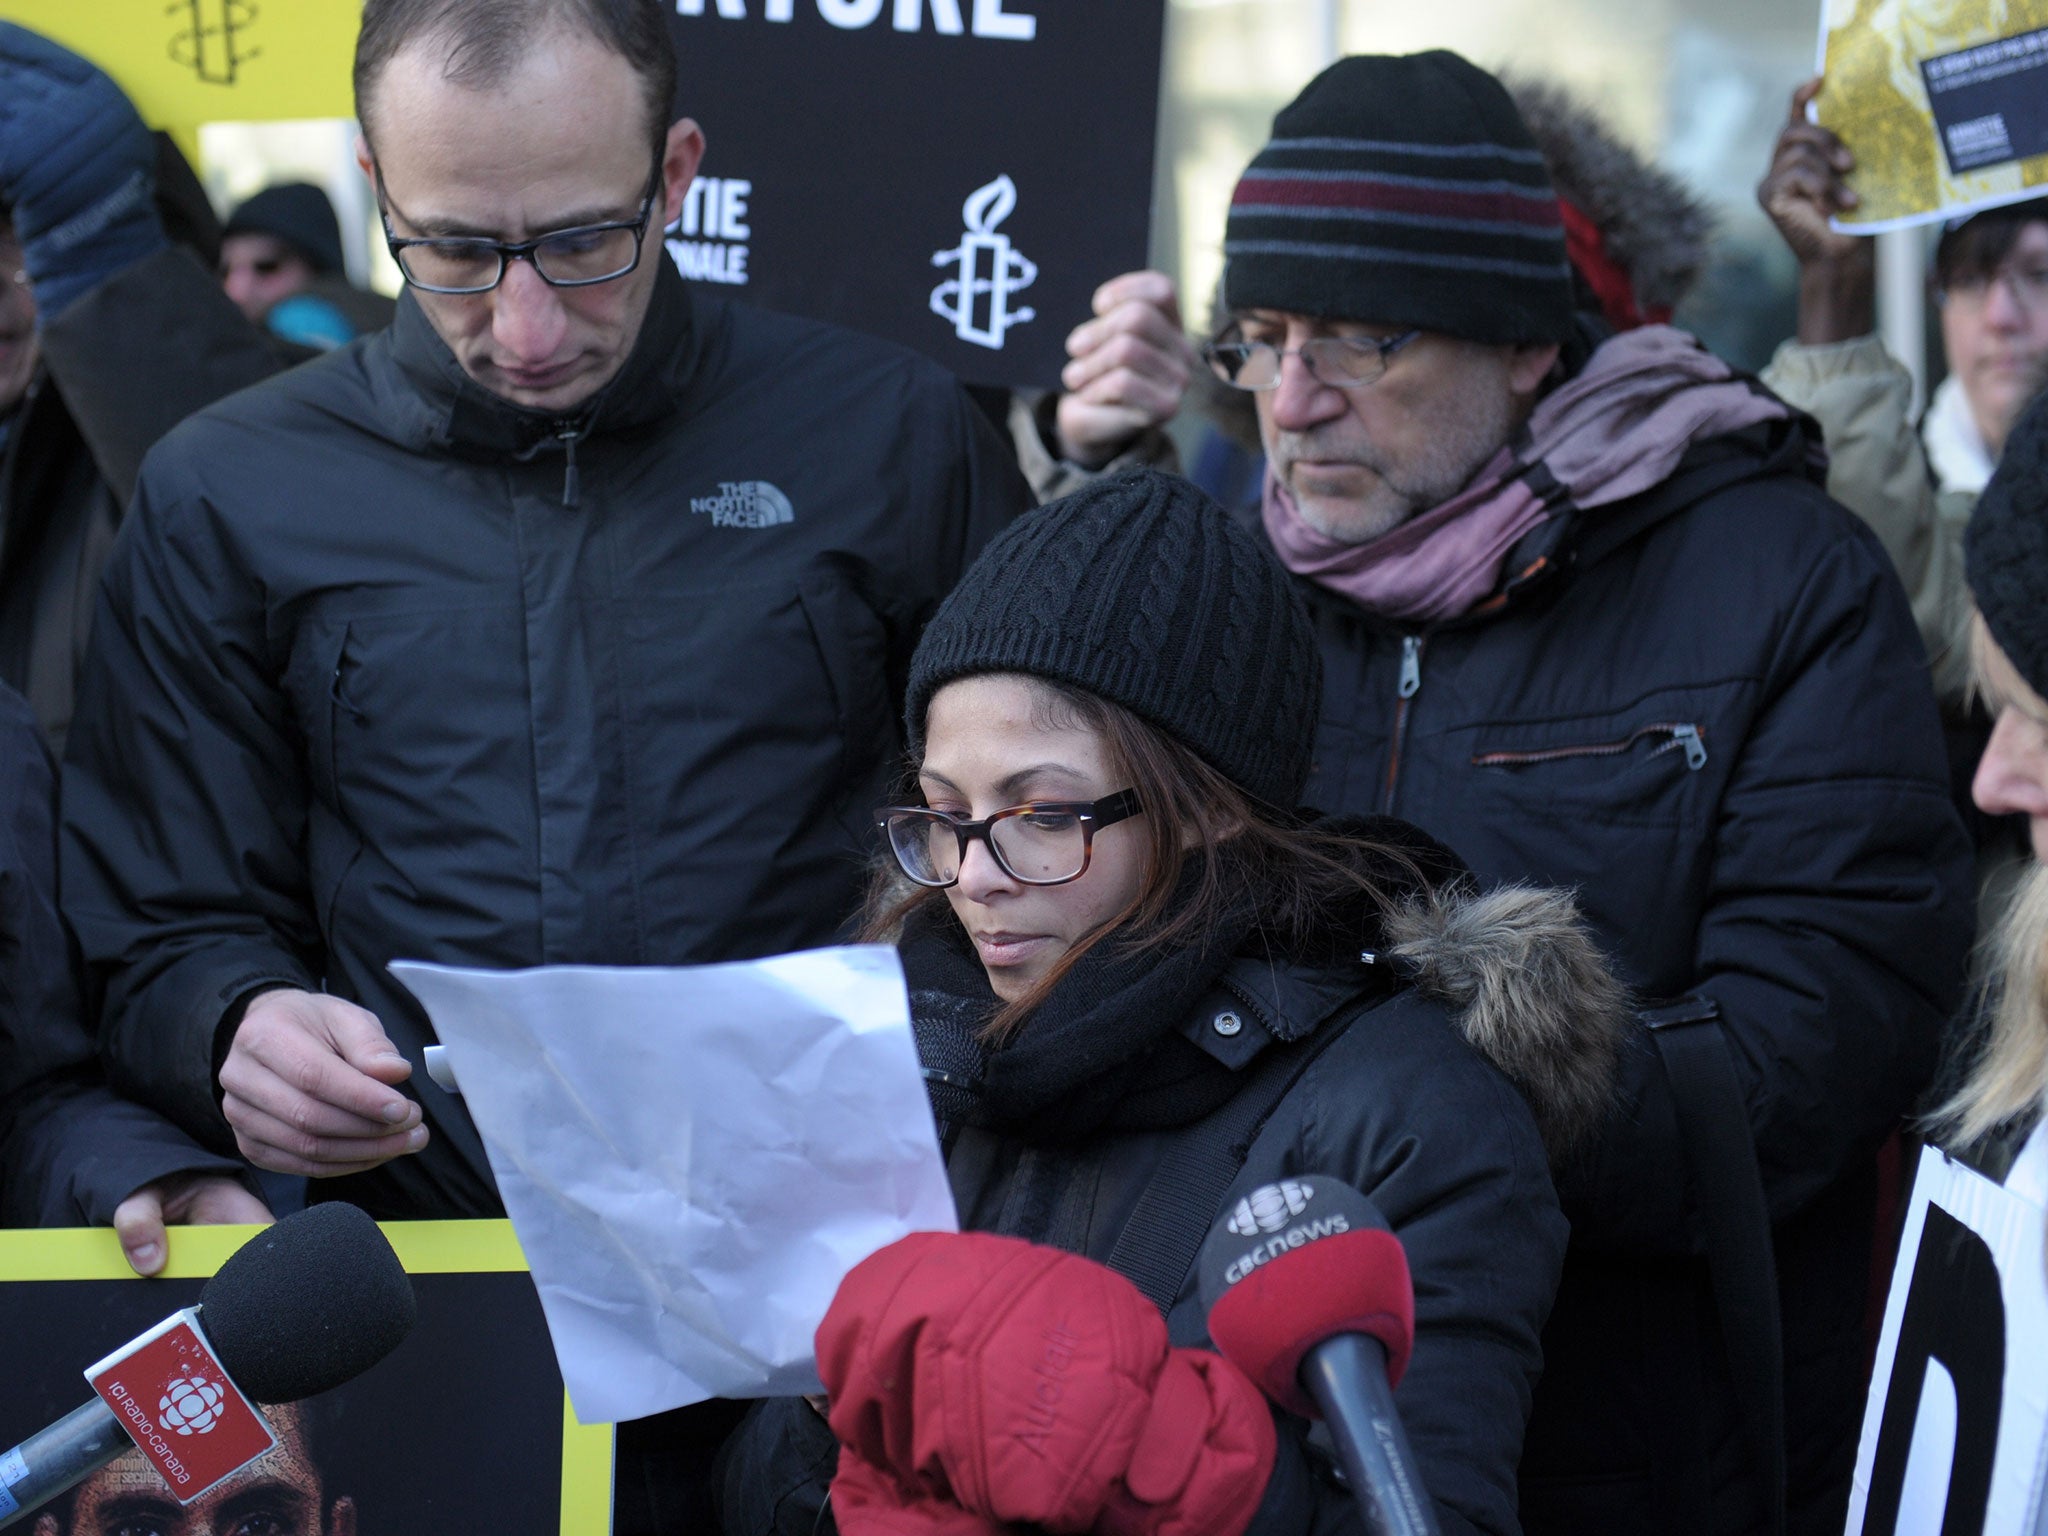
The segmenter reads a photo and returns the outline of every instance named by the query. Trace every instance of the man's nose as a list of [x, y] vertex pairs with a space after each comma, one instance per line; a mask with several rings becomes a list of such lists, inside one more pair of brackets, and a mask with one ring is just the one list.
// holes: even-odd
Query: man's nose
[[1278, 384], [1268, 393], [1273, 421], [1283, 431], [1303, 431], [1340, 416], [1349, 407], [1345, 392], [1318, 379], [1298, 352], [1281, 356]]
[[566, 332], [566, 314], [559, 292], [544, 281], [528, 260], [514, 259], [508, 262], [502, 280], [493, 292], [492, 335], [504, 354], [500, 360], [526, 366], [539, 366], [551, 361]]
[[1979, 808], [1989, 815], [2019, 814], [2048, 817], [2048, 744], [2041, 740], [2041, 729], [2009, 707], [2000, 712], [1972, 782], [1972, 797]]

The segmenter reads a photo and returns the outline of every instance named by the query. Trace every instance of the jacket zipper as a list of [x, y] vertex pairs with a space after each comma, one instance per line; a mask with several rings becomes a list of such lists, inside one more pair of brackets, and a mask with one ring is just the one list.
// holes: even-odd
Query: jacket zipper
[[565, 508], [577, 508], [580, 500], [580, 482], [576, 460], [576, 446], [586, 434], [586, 429], [572, 420], [557, 423], [554, 435], [565, 449], [565, 475], [561, 501]]
[[1474, 754], [1471, 761], [1474, 766], [1522, 766], [1570, 759], [1622, 755], [1647, 736], [1662, 735], [1670, 739], [1653, 750], [1653, 755], [1676, 749], [1684, 750], [1688, 770], [1696, 772], [1704, 768], [1708, 760], [1702, 728], [1692, 723], [1662, 722], [1642, 726], [1618, 741], [1523, 751], [1494, 751]]
[[1419, 691], [1421, 684], [1420, 660], [1426, 639], [1420, 635], [1404, 635], [1398, 679], [1396, 711], [1381, 810], [1383, 815], [1393, 813], [1411, 701]]

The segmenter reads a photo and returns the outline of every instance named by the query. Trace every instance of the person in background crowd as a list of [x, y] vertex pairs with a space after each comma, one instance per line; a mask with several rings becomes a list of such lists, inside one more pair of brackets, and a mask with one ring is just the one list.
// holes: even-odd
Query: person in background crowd
[[2041, 395], [2011, 424], [2001, 444], [1999, 461], [1966, 528], [1963, 553], [1974, 609], [1967, 623], [1974, 680], [1996, 718], [1972, 787], [1979, 807], [1989, 815], [2025, 817], [2033, 857], [2024, 881], [2002, 919], [1992, 950], [1995, 972], [1988, 990], [1988, 1029], [1971, 1039], [1974, 1053], [1958, 1053], [1969, 1073], [1931, 1116], [1936, 1134], [1983, 1171], [2039, 1205], [2048, 1205], [2048, 957], [2048, 719], [2048, 395]]
[[75, 953], [60, 923], [56, 902], [56, 795], [49, 754], [27, 703], [0, 684], [0, 1226], [114, 1224], [132, 1265], [142, 1274], [157, 1273], [168, 1259], [165, 1222], [266, 1222], [270, 1211], [241, 1181], [240, 1161], [204, 1148], [160, 1115], [107, 1089], [81, 1008]]
[[[863, 818], [895, 775], [896, 697], [919, 629], [982, 543], [1030, 500], [1013, 460], [948, 374], [905, 349], [687, 290], [659, 242], [701, 159], [703, 132], [671, 114], [675, 62], [660, 0], [370, 0], [355, 55], [360, 151], [407, 287], [393, 324], [196, 415], [151, 453], [104, 587], [65, 771], [62, 898], [101, 1003], [102, 1048], [113, 1079], [200, 1138], [388, 1218], [486, 1216], [502, 1211], [479, 1137], [459, 1101], [412, 1072], [432, 1029], [385, 963], [402, 956], [501, 968], [553, 963], [672, 964], [745, 958], [830, 942], [858, 902]], [[693, 1528], [681, 1509], [650, 1514], [655, 1528]]]
[[[1878, 533], [1907, 587], [1943, 709], [1956, 799], [1968, 810], [1967, 788], [1988, 728], [1969, 700], [1968, 594], [1963, 571], [1962, 534], [2018, 410], [2048, 375], [2048, 198], [2022, 202], [1973, 215], [1945, 229], [1935, 250], [1931, 275], [1949, 373], [1936, 388], [1917, 434], [1910, 419], [1913, 379], [1875, 333], [1875, 243], [1868, 237], [1834, 232], [1827, 221], [1857, 204], [1846, 180], [1855, 163], [1849, 146], [1805, 115], [1823, 82], [1816, 78], [1800, 86], [1757, 196], [1800, 263], [1798, 327], [1761, 377], [1775, 392], [1819, 421], [1829, 450], [1829, 491]], [[1988, 923], [2023, 863], [2023, 842], [2016, 828], [1973, 816]]]
[[339, 223], [325, 191], [308, 183], [280, 183], [259, 191], [234, 210], [223, 229], [219, 267], [225, 292], [250, 320], [263, 324], [285, 341], [323, 351], [389, 324], [395, 304], [383, 295], [356, 288], [346, 278]]
[[[1560, 201], [1578, 309], [1612, 332], [1668, 322], [1706, 268], [1713, 229], [1712, 215], [1678, 178], [1637, 154], [1593, 111], [1553, 82], [1507, 76], [1502, 80], [1543, 157]], [[1262, 500], [1264, 461], [1254, 397], [1201, 370], [1195, 379], [1202, 413], [1214, 424], [1198, 450], [1192, 478], [1228, 506], [1256, 519]], [[1230, 324], [1220, 283], [1212, 309], [1212, 336]]]
[[1937, 714], [1899, 582], [1876, 539], [1826, 498], [1807, 421], [1666, 325], [1612, 333], [1576, 307], [1565, 220], [1539, 150], [1499, 82], [1453, 54], [1342, 60], [1304, 89], [1238, 185], [1227, 224], [1225, 294], [1235, 328], [1209, 351], [1220, 377], [1254, 393], [1268, 464], [1262, 522], [1308, 598], [1326, 663], [1323, 717], [1305, 798], [1333, 812], [1399, 814], [1456, 848], [1482, 879], [1571, 888], [1643, 1006], [1604, 1133], [1559, 1178], [1572, 1236], [1521, 1468], [1521, 1519], [1532, 1533], [1840, 1531], [1860, 1415], [1877, 1152], [1930, 1076], [1941, 1026], [1958, 1000], [1972, 930], [1967, 840], [1948, 800]]
[[[1103, 480], [1018, 522], [979, 559], [927, 629], [911, 665], [906, 724], [917, 766], [916, 803], [876, 813], [900, 873], [878, 876], [869, 938], [895, 938], [911, 990], [912, 1013], [965, 1236], [917, 1235], [866, 1261], [842, 1285], [818, 1335], [831, 1424], [799, 1398], [762, 1404], [726, 1451], [724, 1529], [747, 1533], [816, 1531], [839, 1437], [830, 1505], [842, 1532], [1013, 1528], [1303, 1532], [1354, 1507], [1296, 1417], [1277, 1415], [1236, 1367], [1212, 1353], [1192, 1267], [1149, 1274], [1157, 1235], [1141, 1213], [1168, 1191], [1172, 1230], [1205, 1235], [1221, 1212], [1279, 1178], [1327, 1173], [1370, 1195], [1404, 1245], [1416, 1282], [1415, 1350], [1396, 1397], [1444, 1532], [1515, 1531], [1514, 1471], [1564, 1235], [1546, 1168], [1602, 1115], [1624, 1000], [1564, 896], [1520, 888], [1479, 895], [1449, 852], [1401, 822], [1298, 820], [1320, 688], [1315, 635], [1288, 578], [1253, 534], [1185, 481], [1139, 472]], [[1001, 1454], [1030, 1403], [998, 1367], [1056, 1323], [1073, 1335], [1062, 1381], [1071, 1431], [1054, 1430], [1037, 1458]], [[1186, 1471], [1151, 1483], [1100, 1444], [1143, 1413], [1167, 1429], [1148, 1455]], [[1250, 1138], [1212, 1187], [1187, 1179], [1210, 1142]], [[987, 1399], [926, 1396], [939, 1371], [952, 1383], [988, 1372]], [[1122, 1379], [1106, 1360], [1116, 1337], [1149, 1338]]]
[[0, 20], [0, 679], [27, 697], [55, 751], [64, 746], [98, 581], [146, 449], [188, 413], [281, 367], [275, 348], [227, 302], [210, 273], [220, 234], [197, 180], [166, 137], [153, 138], [114, 83], [86, 61], [24, 28]]

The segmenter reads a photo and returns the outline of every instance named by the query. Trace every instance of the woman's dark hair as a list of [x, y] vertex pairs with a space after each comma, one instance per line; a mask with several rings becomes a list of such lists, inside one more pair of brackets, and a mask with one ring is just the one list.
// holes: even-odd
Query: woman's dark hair
[[[1034, 677], [1048, 727], [1077, 724], [1103, 736], [1111, 764], [1137, 796], [1145, 814], [1130, 824], [1146, 839], [1144, 880], [1132, 902], [1067, 951], [1035, 987], [994, 1014], [981, 1034], [996, 1043], [1013, 1032], [1095, 945], [1114, 937], [1132, 953], [1189, 943], [1215, 928], [1249, 891], [1257, 905], [1259, 926], [1278, 954], [1318, 959], [1333, 912], [1368, 907], [1386, 913], [1394, 902], [1373, 876], [1377, 869], [1412, 889], [1425, 878], [1407, 852], [1368, 840], [1313, 830], [1261, 803], [1186, 746], [1121, 706], [1063, 683]], [[912, 912], [947, 905], [946, 891], [910, 887], [885, 854], [870, 886], [860, 935], [864, 942], [893, 942]], [[1198, 870], [1192, 889], [1181, 890], [1192, 861]]]
[[483, 91], [501, 84], [556, 25], [592, 39], [624, 58], [640, 77], [654, 151], [660, 155], [673, 114], [677, 66], [661, 0], [365, 0], [352, 72], [357, 118], [369, 135], [376, 82], [387, 64], [407, 45], [423, 35], [438, 34], [447, 44], [446, 80]]
[[2048, 223], [2048, 197], [1985, 210], [1942, 234], [1933, 259], [1932, 280], [1937, 292], [1960, 282], [1991, 280], [2010, 253], [2029, 223]]

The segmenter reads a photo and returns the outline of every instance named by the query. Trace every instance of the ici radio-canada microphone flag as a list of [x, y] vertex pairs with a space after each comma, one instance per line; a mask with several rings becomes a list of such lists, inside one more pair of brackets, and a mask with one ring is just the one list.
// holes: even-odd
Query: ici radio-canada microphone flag
[[189, 1308], [165, 1318], [162, 1323], [86, 1370], [85, 1376], [181, 1504], [188, 1504], [275, 1446], [276, 1439], [268, 1423], [221, 1367], [199, 1326], [199, 1309]]

